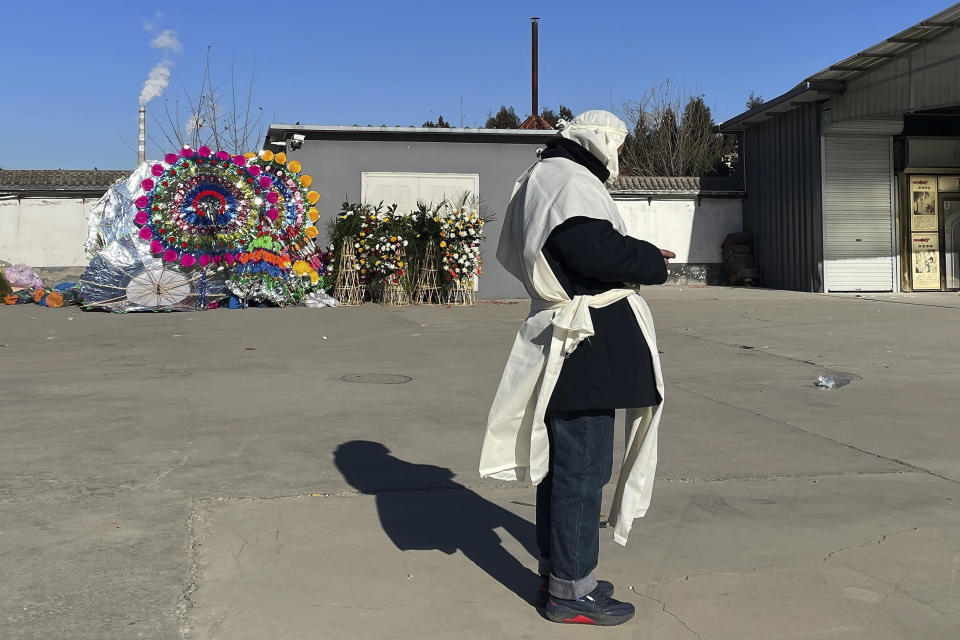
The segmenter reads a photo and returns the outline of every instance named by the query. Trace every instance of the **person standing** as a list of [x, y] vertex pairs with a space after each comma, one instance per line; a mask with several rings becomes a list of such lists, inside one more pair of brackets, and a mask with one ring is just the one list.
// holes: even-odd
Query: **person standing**
[[664, 391], [654, 328], [648, 306], [633, 286], [665, 283], [667, 262], [676, 255], [628, 235], [618, 209], [604, 186], [619, 175], [618, 156], [627, 134], [627, 126], [611, 112], [592, 109], [561, 125], [561, 132], [547, 144], [538, 161], [518, 178], [505, 216], [497, 256], [505, 268], [523, 283], [531, 299], [530, 313], [519, 329], [489, 414], [480, 463], [480, 476], [509, 480], [531, 479], [537, 486], [537, 542], [540, 554], [538, 603], [546, 619], [561, 623], [617, 625], [634, 616], [634, 605], [613, 598], [614, 585], [596, 578], [602, 491], [612, 474], [614, 410], [625, 409], [629, 430], [626, 451], [609, 518], [617, 543], [625, 544], [634, 519], [644, 515], [650, 503], [656, 463], [656, 445]]

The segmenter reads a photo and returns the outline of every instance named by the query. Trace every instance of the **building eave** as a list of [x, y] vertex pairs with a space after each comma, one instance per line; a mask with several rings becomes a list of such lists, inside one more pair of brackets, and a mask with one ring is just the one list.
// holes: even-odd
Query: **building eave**
[[742, 197], [746, 192], [742, 190], [738, 191], [726, 190], [721, 191], [711, 190], [654, 190], [618, 190], [609, 192], [612, 198], [617, 199], [639, 199], [651, 197], [716, 197], [720, 198], [731, 197]]
[[894, 60], [925, 43], [960, 27], [960, 3], [956, 3], [935, 15], [912, 26], [809, 77], [786, 93], [717, 125], [716, 132], [736, 132], [761, 123], [809, 102], [819, 102], [845, 92], [847, 82]]
[[265, 143], [267, 149], [272, 145], [283, 146], [296, 135], [300, 135], [306, 140], [338, 139], [342, 140], [393, 141], [457, 142], [478, 143], [497, 142], [519, 144], [534, 144], [543, 143], [557, 133], [551, 130], [448, 128], [404, 127], [375, 127], [274, 123], [269, 126]]
[[846, 91], [844, 81], [828, 80], [808, 80], [801, 83], [789, 91], [781, 95], [720, 124], [715, 128], [719, 132], [731, 132], [742, 131], [750, 126], [762, 123], [779, 115], [790, 111], [804, 104], [821, 102]]

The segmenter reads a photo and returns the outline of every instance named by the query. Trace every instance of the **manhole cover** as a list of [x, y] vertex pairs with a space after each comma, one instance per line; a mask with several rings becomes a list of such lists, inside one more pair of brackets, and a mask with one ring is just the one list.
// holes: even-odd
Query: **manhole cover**
[[374, 384], [401, 384], [410, 382], [412, 377], [394, 374], [353, 374], [343, 376], [339, 379], [346, 382]]

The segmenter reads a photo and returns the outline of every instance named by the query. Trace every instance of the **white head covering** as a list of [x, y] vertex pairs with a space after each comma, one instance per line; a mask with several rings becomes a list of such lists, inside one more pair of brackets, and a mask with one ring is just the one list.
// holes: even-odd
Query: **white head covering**
[[560, 131], [559, 135], [578, 143], [589, 151], [603, 163], [610, 173], [608, 183], [616, 179], [619, 174], [618, 150], [625, 140], [628, 133], [628, 129], [625, 123], [613, 113], [603, 110], [589, 110], [577, 116], [570, 122], [561, 119], [558, 124]]
[[[531, 297], [555, 302], [568, 299], [542, 255], [542, 250], [551, 231], [571, 217], [587, 217], [609, 221], [615, 230], [625, 234], [626, 228], [618, 208], [605, 188], [590, 171], [578, 163], [557, 157], [540, 160], [518, 178], [504, 218], [496, 256], [505, 269], [523, 282]], [[563, 122], [560, 135], [583, 146], [603, 163], [614, 180], [618, 173], [617, 151], [627, 135], [627, 126], [611, 112], [592, 110], [579, 115], [571, 123]]]

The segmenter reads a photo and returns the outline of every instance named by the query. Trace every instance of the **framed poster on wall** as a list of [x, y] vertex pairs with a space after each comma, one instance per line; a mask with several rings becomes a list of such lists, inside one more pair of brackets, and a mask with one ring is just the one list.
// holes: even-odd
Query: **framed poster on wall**
[[910, 176], [910, 225], [911, 231], [935, 231], [939, 230], [937, 204], [937, 176]]
[[940, 270], [939, 233], [912, 233], [912, 260], [911, 267], [913, 290], [940, 290]]
[[960, 192], [960, 175], [954, 175], [950, 176], [939, 176], [939, 192]]

